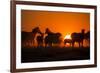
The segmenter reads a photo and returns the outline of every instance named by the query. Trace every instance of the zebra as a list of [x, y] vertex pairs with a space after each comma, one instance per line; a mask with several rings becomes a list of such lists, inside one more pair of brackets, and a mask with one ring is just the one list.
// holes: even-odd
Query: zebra
[[71, 34], [72, 42], [72, 43], [73, 48], [76, 41], [79, 45], [79, 47], [83, 47], [83, 43], [85, 32], [84, 28], [83, 30], [82, 28], [81, 33], [77, 33], [75, 32]]
[[69, 43], [71, 47], [72, 45], [72, 39], [64, 39], [64, 45], [65, 47], [66, 43]]
[[34, 44], [34, 40], [37, 33], [40, 33], [41, 35], [41, 32], [39, 28], [40, 27], [35, 27], [34, 30], [33, 28], [31, 32], [22, 31], [21, 34], [21, 39], [22, 47], [24, 47], [28, 46], [29, 47]]
[[38, 35], [36, 39], [37, 41], [38, 47], [43, 46], [44, 34], [43, 33], [39, 35]]
[[61, 38], [61, 33], [56, 33], [52, 32], [47, 28], [45, 32], [47, 35], [44, 40], [45, 42], [45, 46], [48, 46], [46, 45], [51, 46], [54, 44], [59, 44], [61, 41], [60, 36]]

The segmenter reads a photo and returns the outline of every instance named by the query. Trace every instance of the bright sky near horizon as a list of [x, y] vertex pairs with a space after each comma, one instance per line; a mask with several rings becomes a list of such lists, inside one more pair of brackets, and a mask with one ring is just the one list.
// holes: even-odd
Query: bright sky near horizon
[[31, 31], [32, 29], [36, 27], [39, 27], [42, 32], [44, 33], [46, 28], [48, 28], [53, 32], [55, 33], [58, 32], [62, 34], [63, 38], [68, 34], [70, 34], [74, 32], [81, 32], [81, 29], [85, 29], [86, 31], [86, 32], [90, 30], [90, 14], [88, 13], [70, 12], [64, 12], [48, 11], [44, 11], [28, 10], [22, 10], [21, 13], [21, 23], [22, 31], [32, 32]]

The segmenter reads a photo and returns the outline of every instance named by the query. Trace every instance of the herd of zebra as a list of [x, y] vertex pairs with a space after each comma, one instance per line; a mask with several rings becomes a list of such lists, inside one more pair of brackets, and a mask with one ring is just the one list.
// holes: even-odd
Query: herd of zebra
[[81, 33], [76, 33], [76, 32], [71, 34], [71, 38], [73, 39], [66, 39], [64, 40], [64, 44], [69, 43], [70, 43], [70, 44], [73, 48], [76, 41], [79, 45], [79, 47], [83, 47], [83, 42], [84, 40], [87, 41], [88, 44], [90, 44], [90, 32], [89, 30], [86, 34], [84, 29], [83, 28], [81, 31]]
[[[36, 46], [40, 47], [38, 46], [43, 46], [44, 44], [45, 47], [49, 46], [53, 46], [53, 44], [58, 44], [58, 47], [60, 43], [61, 45], [62, 40], [61, 35], [62, 37], [61, 33], [57, 32], [58, 33], [55, 33], [49, 30], [51, 29], [47, 28], [46, 27], [45, 33], [42, 33], [39, 28], [40, 27], [34, 27], [36, 28], [32, 29], [32, 32], [30, 32], [22, 31], [21, 34], [22, 35], [21, 38], [22, 47], [28, 47], [26, 46], [30, 47], [30, 46], [34, 47], [35, 40], [36, 40], [38, 45]], [[71, 36], [72, 39], [64, 39], [63, 43], [64, 43], [65, 46], [67, 44], [65, 43], [70, 43], [71, 46], [74, 47], [75, 42], [79, 44], [79, 47], [83, 47], [83, 40], [88, 40], [86, 41], [90, 42], [90, 32], [85, 33], [85, 31], [83, 28], [80, 33], [72, 33]], [[35, 35], [40, 34], [37, 36]]]

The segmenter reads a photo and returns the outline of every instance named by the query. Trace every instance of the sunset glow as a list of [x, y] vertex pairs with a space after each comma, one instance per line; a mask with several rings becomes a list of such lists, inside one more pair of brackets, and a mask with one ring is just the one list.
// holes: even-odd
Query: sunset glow
[[35, 27], [39, 26], [39, 27], [41, 31], [41, 32], [45, 33], [45, 29], [48, 28], [50, 28], [48, 29], [55, 33], [57, 32], [61, 33], [63, 38], [67, 35], [65, 34], [70, 34], [74, 32], [80, 32], [82, 28], [83, 29], [84, 27], [85, 31], [88, 31], [90, 28], [90, 14], [88, 13], [70, 12], [61, 12], [45, 11], [38, 11], [32, 10], [34, 11], [30, 10], [22, 10], [22, 15], [21, 17], [22, 21], [21, 19], [22, 31], [32, 32], [30, 31]]
[[71, 35], [67, 35], [63, 38], [66, 39], [71, 39]]
[[[22, 9], [21, 11], [21, 21], [19, 24], [18, 20], [20, 20], [20, 18], [16, 21], [19, 26], [21, 24], [21, 37], [18, 34], [19, 38], [18, 40], [21, 38], [21, 44], [20, 42], [21, 50], [21, 63], [36, 62], [41, 62], [58, 61], [62, 61], [84, 60], [89, 60], [90, 58], [90, 45], [91, 41], [90, 36], [90, 17], [91, 17], [89, 12], [86, 13], [86, 12], [63, 11], [59, 11], [39, 10], [26, 10]], [[19, 18], [19, 14], [17, 15]], [[59, 5], [58, 7], [60, 8]], [[17, 31], [19, 32], [18, 29]]]
[[[84, 29], [85, 31], [85, 33], [90, 30], [90, 15], [89, 13], [71, 12], [62, 12], [50, 11], [46, 11], [30, 10], [22, 10], [21, 13], [21, 29], [22, 31], [31, 32], [33, 28], [34, 29], [35, 27], [39, 27], [40, 31], [43, 33], [45, 33], [47, 28], [53, 33], [60, 33], [63, 40], [66, 39], [71, 39], [71, 34], [74, 33], [81, 33], [81, 30]], [[45, 35], [47, 35], [46, 33]]]

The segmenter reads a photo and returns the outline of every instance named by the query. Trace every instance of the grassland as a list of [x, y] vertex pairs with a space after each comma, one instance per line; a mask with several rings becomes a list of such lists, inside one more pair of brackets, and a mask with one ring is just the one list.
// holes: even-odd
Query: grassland
[[33, 62], [41, 62], [56, 61], [63, 61], [67, 60], [65, 61], [70, 60], [70, 61], [73, 60], [85, 60], [90, 59], [90, 47], [83, 47], [79, 48], [65, 47], [60, 48], [62, 47], [44, 47], [46, 48], [42, 47], [36, 47], [34, 48], [22, 48], [21, 51], [21, 61], [22, 63]]

